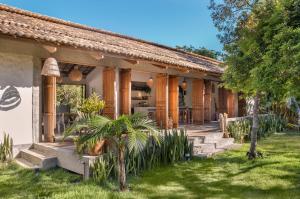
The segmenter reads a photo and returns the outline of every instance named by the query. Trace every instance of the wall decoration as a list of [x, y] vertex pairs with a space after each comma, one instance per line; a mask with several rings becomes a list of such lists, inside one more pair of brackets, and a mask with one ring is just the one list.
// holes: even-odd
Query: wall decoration
[[0, 87], [0, 111], [7, 111], [11, 110], [15, 108], [21, 103], [21, 99], [20, 95], [18, 91], [15, 87], [11, 86], [7, 86], [3, 88]]

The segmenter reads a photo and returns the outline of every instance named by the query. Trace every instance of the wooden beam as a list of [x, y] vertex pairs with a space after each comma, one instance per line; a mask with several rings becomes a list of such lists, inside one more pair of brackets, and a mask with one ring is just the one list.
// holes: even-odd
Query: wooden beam
[[123, 60], [129, 63], [135, 65], [140, 63], [138, 62], [140, 61], [136, 60], [125, 59]]
[[57, 47], [48, 45], [43, 45], [43, 48], [48, 51], [48, 52], [52, 54], [56, 52], [57, 52]]
[[157, 64], [151, 64], [154, 66], [159, 68], [168, 69], [168, 66]]
[[90, 52], [90, 55], [95, 59], [98, 61], [102, 60], [102, 58], [103, 60], [105, 56], [101, 53], [99, 52]]

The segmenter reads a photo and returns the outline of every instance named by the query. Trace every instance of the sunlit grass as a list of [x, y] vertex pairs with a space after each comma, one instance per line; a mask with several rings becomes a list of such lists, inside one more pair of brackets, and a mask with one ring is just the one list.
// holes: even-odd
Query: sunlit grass
[[0, 197], [7, 198], [99, 198], [278, 198], [282, 199], [291, 198], [300, 198], [300, 134], [276, 134], [264, 140], [259, 143], [259, 148], [264, 154], [265, 158], [252, 161], [247, 160], [245, 155], [249, 145], [245, 144], [241, 149], [224, 153], [210, 159], [202, 160], [198, 159], [188, 162], [179, 163], [174, 165], [155, 169], [144, 173], [139, 177], [134, 177], [130, 179], [130, 192], [124, 193], [117, 193], [115, 184], [109, 184], [105, 187], [101, 187], [91, 182], [82, 182], [80, 176], [65, 171], [61, 169], [57, 169], [41, 173], [37, 176], [31, 171], [22, 169], [14, 165], [6, 166], [0, 166]]

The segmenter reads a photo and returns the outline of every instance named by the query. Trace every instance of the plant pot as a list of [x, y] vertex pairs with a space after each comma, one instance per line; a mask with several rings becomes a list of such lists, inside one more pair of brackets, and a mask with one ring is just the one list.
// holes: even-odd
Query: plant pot
[[88, 150], [88, 154], [91, 156], [96, 156], [100, 155], [103, 151], [103, 148], [105, 144], [105, 140], [101, 140], [97, 142], [92, 148]]
[[230, 137], [228, 133], [226, 131], [223, 135], [223, 138], [229, 138]]

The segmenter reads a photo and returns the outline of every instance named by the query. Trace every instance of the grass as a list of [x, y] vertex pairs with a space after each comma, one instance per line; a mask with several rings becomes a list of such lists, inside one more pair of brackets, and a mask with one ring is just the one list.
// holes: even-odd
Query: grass
[[104, 187], [99, 186], [91, 182], [82, 182], [79, 176], [60, 169], [56, 169], [41, 173], [37, 177], [32, 171], [24, 170], [13, 164], [6, 166], [0, 166], [0, 197], [7, 198], [273, 198], [278, 198], [282, 199], [293, 198], [300, 198], [300, 134], [292, 133], [283, 133], [273, 135], [259, 143], [259, 150], [263, 152], [265, 156], [263, 159], [259, 159], [252, 161], [248, 161], [245, 155], [249, 145], [245, 144], [241, 149], [224, 153], [210, 159], [202, 160], [198, 159], [188, 162], [179, 163], [174, 165], [158, 168], [151, 171], [144, 172], [142, 176], [136, 177], [130, 179], [130, 192], [122, 193], [117, 192], [115, 185], [109, 184]]

